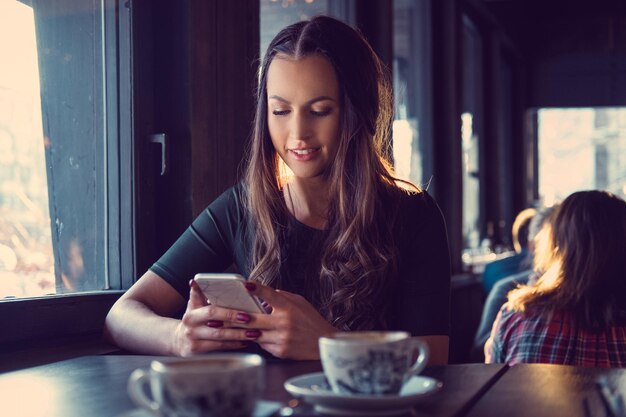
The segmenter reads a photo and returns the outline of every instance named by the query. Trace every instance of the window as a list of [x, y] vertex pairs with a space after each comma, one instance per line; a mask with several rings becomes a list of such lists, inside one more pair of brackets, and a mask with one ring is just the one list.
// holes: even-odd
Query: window
[[117, 68], [115, 36], [115, 14], [108, 2], [94, 3], [88, 7], [78, 2], [41, 2], [29, 5], [16, 1], [5, 1], [0, 6], [1, 26], [0, 52], [3, 58], [3, 69], [0, 73], [0, 101], [5, 117], [0, 122], [0, 134], [3, 138], [3, 163], [0, 169], [0, 209], [2, 220], [0, 224], [0, 298], [27, 297], [104, 290], [119, 286], [110, 282], [109, 268], [114, 266], [109, 254], [118, 238], [114, 228], [108, 228], [118, 222], [114, 194], [118, 192], [115, 169], [120, 163], [115, 159], [118, 147], [117, 117], [118, 107], [116, 71], [108, 71]]
[[536, 110], [538, 129], [539, 196], [543, 205], [551, 205], [559, 202], [575, 191], [597, 189], [610, 191], [626, 199], [626, 108], [552, 108]]
[[3, 63], [0, 67], [0, 299], [7, 298], [42, 295], [55, 292], [54, 260], [53, 255], [44, 152], [38, 67], [33, 8], [16, 1], [0, 3], [0, 55]]
[[393, 124], [393, 154], [396, 173], [400, 178], [408, 180], [424, 188], [428, 186], [433, 173], [432, 163], [433, 159], [432, 149], [431, 104], [432, 84], [430, 51], [430, 0], [395, 0], [393, 12], [394, 23], [393, 28], [394, 43], [393, 78], [395, 117]]
[[464, 248], [478, 248], [481, 242], [481, 227], [480, 218], [481, 212], [480, 179], [481, 175], [480, 164], [480, 140], [482, 133], [483, 98], [482, 94], [483, 88], [483, 57], [482, 38], [475, 25], [468, 17], [463, 17], [462, 50], [463, 58], [462, 81], [462, 97], [461, 132], [463, 167], [462, 173], [463, 201], [463, 226]]

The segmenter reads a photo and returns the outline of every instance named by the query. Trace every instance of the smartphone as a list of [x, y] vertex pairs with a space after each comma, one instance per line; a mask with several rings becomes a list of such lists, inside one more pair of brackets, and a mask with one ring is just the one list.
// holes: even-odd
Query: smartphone
[[195, 275], [194, 279], [209, 302], [214, 305], [251, 313], [266, 313], [258, 298], [248, 292], [244, 285], [246, 281], [241, 275], [232, 273], [200, 273]]

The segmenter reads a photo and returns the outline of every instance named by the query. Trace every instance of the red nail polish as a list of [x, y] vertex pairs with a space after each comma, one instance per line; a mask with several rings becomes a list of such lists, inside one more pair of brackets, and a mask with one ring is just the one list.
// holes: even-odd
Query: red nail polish
[[223, 321], [215, 320], [210, 320], [207, 322], [207, 326], [213, 328], [219, 328], [223, 327], [224, 324]]
[[261, 331], [257, 330], [248, 330], [245, 332], [245, 336], [249, 338], [255, 339], [261, 336]]
[[236, 319], [238, 322], [247, 323], [251, 320], [251, 318], [249, 314], [240, 312], [236, 314]]
[[247, 290], [253, 292], [251, 291], [255, 291], [257, 287], [255, 283], [251, 282], [247, 282], [244, 284]]

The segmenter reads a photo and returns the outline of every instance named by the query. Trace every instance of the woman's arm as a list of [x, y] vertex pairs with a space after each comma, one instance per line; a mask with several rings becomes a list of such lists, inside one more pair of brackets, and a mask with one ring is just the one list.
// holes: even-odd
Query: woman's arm
[[[105, 336], [112, 342], [125, 349], [141, 353], [185, 356], [195, 353], [218, 349], [230, 349], [244, 346], [239, 340], [251, 340], [240, 330], [235, 331], [229, 327], [243, 327], [239, 321], [234, 326], [237, 311], [207, 305], [205, 298], [199, 292], [189, 288], [189, 280], [198, 272], [221, 272], [234, 262], [241, 268], [245, 254], [242, 228], [243, 220], [238, 188], [234, 187], [226, 191], [195, 219], [192, 224], [154, 265], [113, 306], [105, 321]], [[177, 320], [186, 304], [187, 308], [182, 320]]]
[[179, 293], [154, 272], [149, 271], [114, 304], [105, 321], [105, 337], [113, 343], [124, 349], [145, 354], [186, 356], [218, 349], [234, 349], [246, 347], [244, 341], [251, 340], [245, 329], [231, 329], [232, 324], [245, 328], [245, 323], [241, 323], [237, 311], [208, 305], [198, 289], [191, 290], [187, 308], [182, 320], [171, 318], [184, 306], [185, 301]]
[[181, 309], [185, 301], [179, 293], [154, 272], [148, 270], [113, 306], [105, 319], [105, 337], [118, 346], [127, 350], [145, 354], [166, 355], [174, 354], [173, 336], [181, 320], [170, 318]]
[[491, 333], [484, 346], [485, 363], [506, 363], [505, 353], [503, 347], [503, 340], [502, 340], [504, 331], [503, 326], [503, 312], [507, 312], [505, 304], [499, 311], [493, 324]]

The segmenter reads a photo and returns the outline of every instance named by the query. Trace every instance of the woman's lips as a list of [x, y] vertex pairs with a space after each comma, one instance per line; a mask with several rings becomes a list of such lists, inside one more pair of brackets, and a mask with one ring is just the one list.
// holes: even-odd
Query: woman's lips
[[307, 161], [315, 158], [318, 154], [321, 148], [312, 148], [290, 149], [288, 150], [291, 155], [298, 161]]

